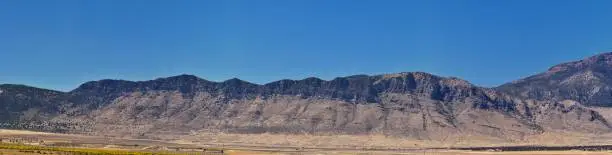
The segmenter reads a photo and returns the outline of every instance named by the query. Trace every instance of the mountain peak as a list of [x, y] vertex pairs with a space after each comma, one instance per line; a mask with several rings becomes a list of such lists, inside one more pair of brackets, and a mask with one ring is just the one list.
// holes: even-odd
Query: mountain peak
[[90, 81], [82, 84], [77, 88], [74, 90], [73, 91], [73, 92], [87, 90], [92, 90], [103, 89], [114, 88], [123, 87], [132, 86], [136, 84], [135, 82], [123, 80], [108, 79], [104, 79], [102, 80], [94, 81]]
[[176, 81], [174, 80], [183, 81], [193, 81], [204, 80], [194, 75], [188, 74], [179, 74], [181, 75], [167, 77], [165, 78], [160, 78], [156, 80], [169, 80]]
[[598, 57], [612, 57], [612, 51], [610, 52], [603, 52], [599, 54], [592, 56], [589, 58]]
[[599, 63], [608, 65], [612, 65], [612, 52], [607, 52], [603, 53], [587, 58], [586, 61], [587, 62], [591, 64]]
[[61, 93], [62, 92], [48, 89], [34, 87], [25, 85], [17, 84], [0, 84], [0, 91], [5, 90], [3, 91], [14, 90], [20, 91], [29, 90], [44, 91], [57, 93]]
[[611, 102], [612, 98], [608, 95], [612, 93], [612, 79], [612, 52], [606, 52], [580, 60], [560, 64], [552, 67], [546, 72], [532, 76], [499, 86], [497, 89], [516, 96], [541, 100], [564, 100], [568, 99], [577, 101], [585, 105], [598, 106], [612, 106]]
[[227, 80], [226, 80], [222, 82], [224, 84], [237, 86], [240, 85], [252, 85], [254, 86], [258, 84], [254, 84], [247, 81], [242, 80], [238, 78], [232, 78]]
[[310, 77], [306, 78], [300, 81], [309, 82], [307, 83], [316, 82], [325, 82], [325, 80], [315, 77]]
[[423, 72], [400, 72], [398, 73], [393, 73], [378, 75], [380, 76], [384, 79], [394, 78], [411, 76], [417, 79], [435, 78], [438, 78], [439, 76], [429, 73]]
[[552, 67], [546, 72], [549, 73], [555, 73], [559, 72], [564, 71], [579, 69], [583, 69], [593, 67], [608, 67], [612, 66], [612, 52], [605, 52], [580, 60], [571, 62], [563, 63]]

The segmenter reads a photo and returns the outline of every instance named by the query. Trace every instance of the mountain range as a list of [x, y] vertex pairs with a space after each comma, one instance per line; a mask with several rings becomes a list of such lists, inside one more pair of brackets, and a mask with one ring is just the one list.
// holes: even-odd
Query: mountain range
[[423, 139], [442, 139], [448, 135], [464, 134], [503, 138], [518, 138], [550, 131], [560, 131], [594, 133], [608, 133], [612, 131], [609, 114], [598, 109], [612, 107], [612, 53], [604, 53], [578, 61], [565, 63], [551, 67], [548, 71], [493, 88], [480, 87], [458, 78], [438, 76], [422, 72], [410, 72], [376, 75], [357, 75], [325, 80], [313, 77], [300, 80], [281, 80], [261, 85], [234, 78], [221, 82], [213, 82], [191, 75], [182, 75], [146, 81], [104, 80], [87, 82], [72, 91], [66, 92], [43, 89], [22, 85], [6, 84], [0, 85], [0, 128], [23, 129], [54, 132], [153, 138], [159, 133], [180, 135], [195, 131], [213, 131], [233, 133], [326, 134], [348, 134], [352, 135], [375, 134]]

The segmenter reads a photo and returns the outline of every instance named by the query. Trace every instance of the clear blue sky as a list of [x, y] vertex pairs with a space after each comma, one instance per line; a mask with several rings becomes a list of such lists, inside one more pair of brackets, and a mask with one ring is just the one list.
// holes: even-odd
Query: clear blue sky
[[65, 0], [59, 1], [3, 0], [0, 5], [0, 83], [26, 84], [38, 87], [62, 90], [71, 90], [83, 82], [108, 78], [132, 80], [145, 80], [187, 73], [217, 82], [234, 77], [257, 83], [264, 83], [285, 78], [294, 79], [316, 76], [325, 79], [356, 74], [377, 74], [410, 71], [423, 71], [445, 76], [456, 76], [482, 86], [494, 86], [545, 70], [552, 65], [612, 50], [612, 1], [608, 0], [447, 0], [443, 1], [431, 0], [252, 0]]

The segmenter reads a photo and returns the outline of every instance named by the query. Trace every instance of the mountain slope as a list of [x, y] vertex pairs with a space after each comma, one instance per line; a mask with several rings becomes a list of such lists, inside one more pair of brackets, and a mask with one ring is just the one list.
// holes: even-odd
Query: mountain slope
[[[549, 130], [562, 130], [582, 132], [609, 132], [611, 127], [607, 120], [597, 112], [570, 102], [536, 101], [514, 97], [492, 89], [477, 87], [462, 79], [441, 77], [421, 72], [410, 72], [375, 76], [359, 75], [337, 78], [327, 81], [316, 78], [308, 78], [301, 80], [282, 80], [262, 85], [253, 84], [239, 79], [232, 79], [221, 82], [212, 82], [190, 75], [183, 75], [147, 81], [104, 80], [88, 82], [69, 92], [59, 92], [26, 87], [19, 89], [1, 86], [2, 107], [16, 114], [3, 116], [4, 120], [25, 123], [24, 119], [46, 122], [55, 128], [62, 128], [61, 132], [83, 133], [109, 135], [127, 135], [133, 137], [166, 134], [183, 134], [193, 131], [221, 131], [237, 133], [285, 133], [346, 134], [383, 134], [393, 136], [426, 139], [442, 139], [452, 135], [463, 134], [489, 136], [507, 139], [515, 139]], [[45, 106], [44, 117], [28, 118], [29, 111], [40, 109]], [[19, 94], [31, 100], [15, 100]], [[16, 105], [33, 105], [24, 107], [10, 107]]]
[[497, 87], [496, 89], [518, 97], [535, 99], [540, 100], [552, 100], [556, 101], [571, 100], [576, 101], [584, 105], [591, 106], [612, 107], [612, 53], [604, 53], [581, 60], [561, 64], [551, 67], [548, 71]]
[[0, 86], [0, 128], [23, 129], [59, 132], [66, 132], [74, 129], [80, 126], [69, 121], [49, 121], [58, 116], [70, 114], [71, 109], [73, 109], [73, 104], [66, 100], [66, 94], [62, 92], [37, 88], [21, 85], [13, 85], [5, 84]]

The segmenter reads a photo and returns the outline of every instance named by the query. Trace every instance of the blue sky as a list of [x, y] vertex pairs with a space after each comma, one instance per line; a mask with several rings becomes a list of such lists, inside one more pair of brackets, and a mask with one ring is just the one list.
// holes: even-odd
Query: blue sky
[[580, 59], [598, 53], [612, 51], [612, 0], [576, 0], [421, 0], [239, 0], [128, 0], [101, 0], [97, 1], [69, 0], [54, 1], [6, 0], [0, 2], [0, 83], [13, 83], [68, 91], [87, 81], [105, 79], [145, 80], [187, 73], [217, 82], [234, 77], [257, 83], [264, 83], [285, 78], [294, 79], [316, 76], [325, 79], [356, 74], [377, 74], [410, 71], [423, 71], [445, 76], [460, 77], [482, 86], [494, 86], [546, 70], [550, 66], [567, 61]]

